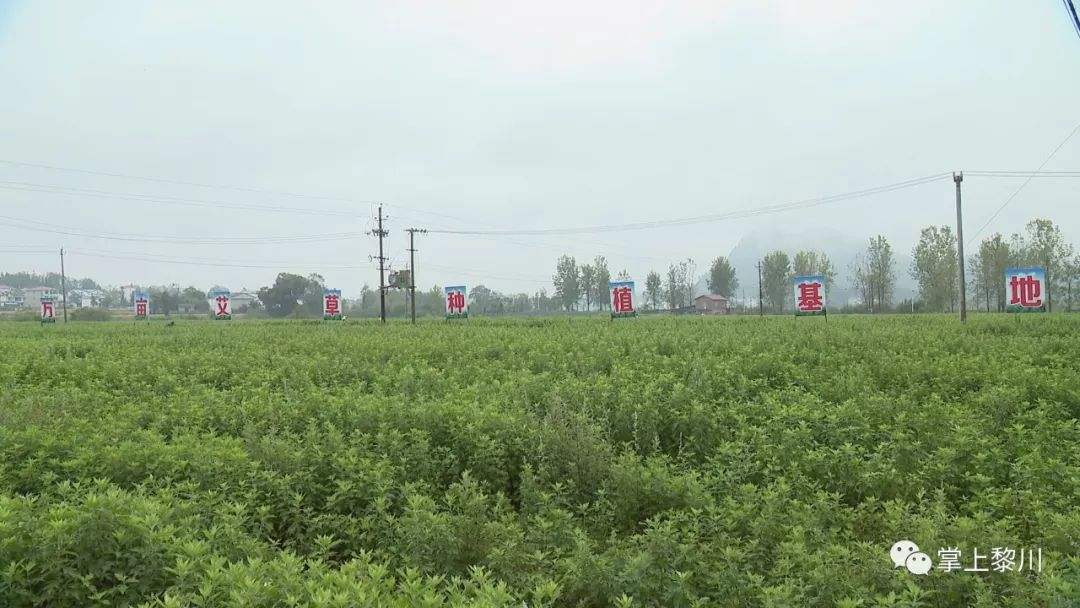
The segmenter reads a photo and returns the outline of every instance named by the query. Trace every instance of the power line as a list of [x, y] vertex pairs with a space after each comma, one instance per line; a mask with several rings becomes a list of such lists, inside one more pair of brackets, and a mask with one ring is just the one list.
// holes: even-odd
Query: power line
[[428, 229], [431, 233], [476, 235], [514, 235], [583, 234], [602, 232], [618, 232], [707, 223], [731, 219], [776, 213], [798, 209], [801, 209], [914, 187], [938, 181], [950, 176], [950, 173], [942, 173], [895, 183], [846, 193], [779, 204], [764, 207], [717, 214], [627, 224], [607, 225], [584, 227], [517, 230], [470, 230]]
[[74, 250], [68, 249], [69, 253], [75, 253], [122, 256], [131, 256], [131, 258], [146, 261], [170, 260], [179, 261], [201, 261], [217, 263], [224, 261], [231, 263], [262, 265], [277, 267], [282, 266], [307, 267], [316, 267], [334, 269], [345, 269], [362, 268], [363, 266], [340, 264], [326, 264], [322, 262], [300, 262], [293, 260], [283, 260], [245, 259], [229, 256], [209, 257], [165, 255], [140, 252], [80, 248]]
[[[66, 250], [66, 254], [76, 254], [81, 256], [122, 260], [131, 260], [158, 263], [198, 266], [233, 268], [263, 269], [278, 270], [284, 269], [281, 264], [248, 264], [205, 262], [194, 260], [157, 258], [149, 259], [143, 256], [135, 256], [95, 253], [83, 250]], [[353, 269], [368, 268], [365, 266], [351, 265], [328, 266], [322, 263], [310, 264], [306, 265], [293, 263], [289, 268], [294, 269]]]
[[[347, 240], [355, 238], [364, 234], [357, 232], [334, 233], [278, 237], [215, 237], [192, 238], [164, 236], [143, 236], [125, 233], [95, 232], [84, 231], [76, 228], [54, 225], [49, 223], [4, 216], [0, 216], [0, 220], [9, 220], [7, 222], [0, 221], [0, 225], [24, 230], [104, 240], [198, 245], [248, 245], [339, 240]], [[8, 222], [19, 222], [14, 224]]]
[[966, 171], [965, 174], [973, 176], [995, 178], [1019, 178], [1023, 177], [1042, 178], [1080, 178], [1080, 171]]
[[0, 181], [0, 189], [20, 191], [122, 200], [194, 207], [282, 213], [356, 218], [360, 216], [354, 213], [329, 210], [271, 206], [177, 197], [170, 197], [137, 193], [130, 193], [24, 182]]
[[[0, 164], [81, 174], [201, 188], [222, 190], [314, 200], [333, 201], [354, 204], [377, 205], [382, 203], [372, 200], [331, 195], [323, 195], [219, 184], [214, 184], [86, 169], [0, 159]], [[151, 195], [129, 194], [125, 196], [140, 196], [155, 199], [159, 202], [170, 200], [192, 204], [227, 205], [231, 208], [255, 208], [259, 210], [265, 210], [316, 215], [333, 215], [356, 217], [355, 213], [283, 207], [269, 207], [173, 197], [159, 197]], [[461, 219], [447, 214], [395, 204], [386, 206], [449, 219]], [[91, 196], [94, 190], [18, 182], [0, 182], [9, 184], [61, 189], [84, 192], [83, 196]], [[35, 191], [25, 188], [8, 188]], [[96, 191], [103, 193], [107, 191]]]
[[[966, 244], [971, 245], [975, 240], [993, 221], [1023, 190], [1031, 181], [1035, 175], [1029, 175], [1020, 185], [989, 218], [971, 237]], [[1043, 161], [1033, 173], [1037, 174], [1051, 161], [1058, 152], [1080, 129], [1080, 123], [1078, 123], [1069, 133], [1053, 150]]]
[[1080, 36], [1080, 16], [1078, 13], [1072, 0], [1063, 0], [1063, 3], [1070, 18], [1070, 20], [1078, 36]]
[[0, 159], [0, 163], [9, 165], [74, 173], [144, 181], [149, 182], [188, 186], [211, 189], [230, 190], [236, 191], [307, 199], [324, 200], [367, 204], [372, 202], [342, 197], [316, 195], [218, 184], [211, 184], [171, 179], [141, 176], [129, 174], [100, 171], [44, 164], [32, 163]]

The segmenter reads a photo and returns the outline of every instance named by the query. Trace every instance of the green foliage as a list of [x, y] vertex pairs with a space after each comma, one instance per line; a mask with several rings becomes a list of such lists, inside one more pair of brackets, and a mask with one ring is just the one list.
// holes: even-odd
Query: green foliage
[[78, 308], [70, 312], [70, 319], [73, 321], [109, 321], [113, 319], [113, 315], [109, 310], [98, 308], [85, 307], [83, 308]]
[[735, 270], [727, 257], [720, 256], [713, 260], [708, 277], [708, 287], [711, 293], [721, 295], [728, 298], [733, 298], [739, 285]]
[[584, 287], [581, 283], [581, 277], [578, 266], [574, 257], [565, 255], [560, 257], [557, 263], [556, 271], [552, 278], [555, 298], [560, 302], [564, 310], [568, 312], [574, 310], [582, 296]]
[[761, 278], [764, 303], [772, 311], [778, 313], [783, 312], [793, 298], [792, 271], [790, 259], [785, 252], [777, 250], [770, 253], [763, 258], [761, 269]]
[[261, 288], [258, 293], [259, 301], [263, 303], [269, 316], [274, 318], [295, 317], [312, 317], [321, 316], [322, 312], [323, 284], [322, 277], [314, 274], [308, 277], [287, 273], [281, 273], [277, 276], [273, 286]]
[[[649, 318], [630, 323], [566, 318], [406, 324], [285, 322], [61, 325], [4, 324], [0, 335], [0, 606], [41, 606], [707, 606], [763, 608], [769, 606], [1064, 607], [1080, 602], [1080, 450], [1080, 339], [1080, 318], [1046, 315], [1021, 319], [976, 315], [964, 327], [945, 317], [835, 317], [826, 324], [779, 318]], [[1042, 574], [939, 572], [921, 578], [893, 568], [887, 549], [899, 538], [912, 538], [931, 554], [942, 545], [1043, 547]]]
[[930, 311], [935, 312], [953, 310], [957, 303], [959, 288], [957, 252], [957, 239], [949, 225], [925, 227], [921, 232], [920, 239], [913, 249], [910, 274], [918, 283], [920, 297]]

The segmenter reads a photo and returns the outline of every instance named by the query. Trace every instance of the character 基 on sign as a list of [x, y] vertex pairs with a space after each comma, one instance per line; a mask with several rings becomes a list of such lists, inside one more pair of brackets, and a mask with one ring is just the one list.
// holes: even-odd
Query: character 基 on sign
[[323, 304], [324, 304], [323, 313], [324, 320], [342, 320], [341, 293], [340, 289], [324, 289]]
[[444, 288], [446, 308], [446, 319], [459, 318], [468, 318], [468, 312], [467, 291], [465, 286], [454, 286]]
[[227, 290], [216, 290], [210, 293], [210, 303], [214, 316], [215, 320], [231, 320], [231, 293]]
[[135, 292], [133, 296], [134, 309], [135, 320], [146, 320], [148, 316], [149, 293], [145, 292]]
[[1035, 267], [1031, 268], [1008, 268], [1005, 273], [1006, 291], [1008, 298], [1006, 312], [1047, 312], [1046, 293], [1046, 276], [1043, 268]]
[[629, 280], [609, 282], [611, 309], [611, 318], [626, 317], [632, 317], [636, 316], [636, 309], [634, 303], [634, 282]]
[[814, 275], [810, 276], [795, 276], [794, 281], [795, 312], [796, 316], [809, 316], [826, 315], [825, 290], [825, 277], [821, 275]]
[[40, 301], [41, 323], [55, 323], [55, 308], [56, 296], [52, 295], [44, 295], [40, 297]]

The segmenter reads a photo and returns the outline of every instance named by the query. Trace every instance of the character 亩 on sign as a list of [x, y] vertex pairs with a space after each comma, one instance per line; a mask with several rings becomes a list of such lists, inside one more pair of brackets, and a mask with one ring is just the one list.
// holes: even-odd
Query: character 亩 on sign
[[636, 310], [634, 306], [634, 281], [621, 281], [609, 282], [610, 297], [611, 305], [611, 318], [624, 317], [631, 317], [636, 316]]
[[1044, 268], [1012, 268], [1005, 271], [1006, 291], [1009, 295], [1008, 303], [1006, 308], [1007, 312], [1047, 312], [1045, 297], [1046, 278]]
[[825, 289], [825, 277], [821, 275], [814, 275], [810, 276], [795, 276], [794, 281], [794, 291], [796, 316], [814, 316], [826, 314]]
[[468, 314], [467, 291], [465, 286], [453, 286], [444, 288], [446, 303], [446, 318], [467, 318]]
[[148, 311], [149, 295], [145, 292], [136, 292], [134, 295], [134, 311], [136, 320], [144, 320], [148, 318]]

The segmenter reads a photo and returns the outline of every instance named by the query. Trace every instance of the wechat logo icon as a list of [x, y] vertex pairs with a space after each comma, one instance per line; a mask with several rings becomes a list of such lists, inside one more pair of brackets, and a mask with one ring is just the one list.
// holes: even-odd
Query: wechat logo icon
[[929, 556], [925, 553], [921, 552], [918, 546], [913, 542], [909, 540], [902, 540], [894, 543], [890, 550], [890, 555], [895, 567], [906, 567], [909, 572], [918, 575], [926, 575], [931, 569], [933, 564]]

